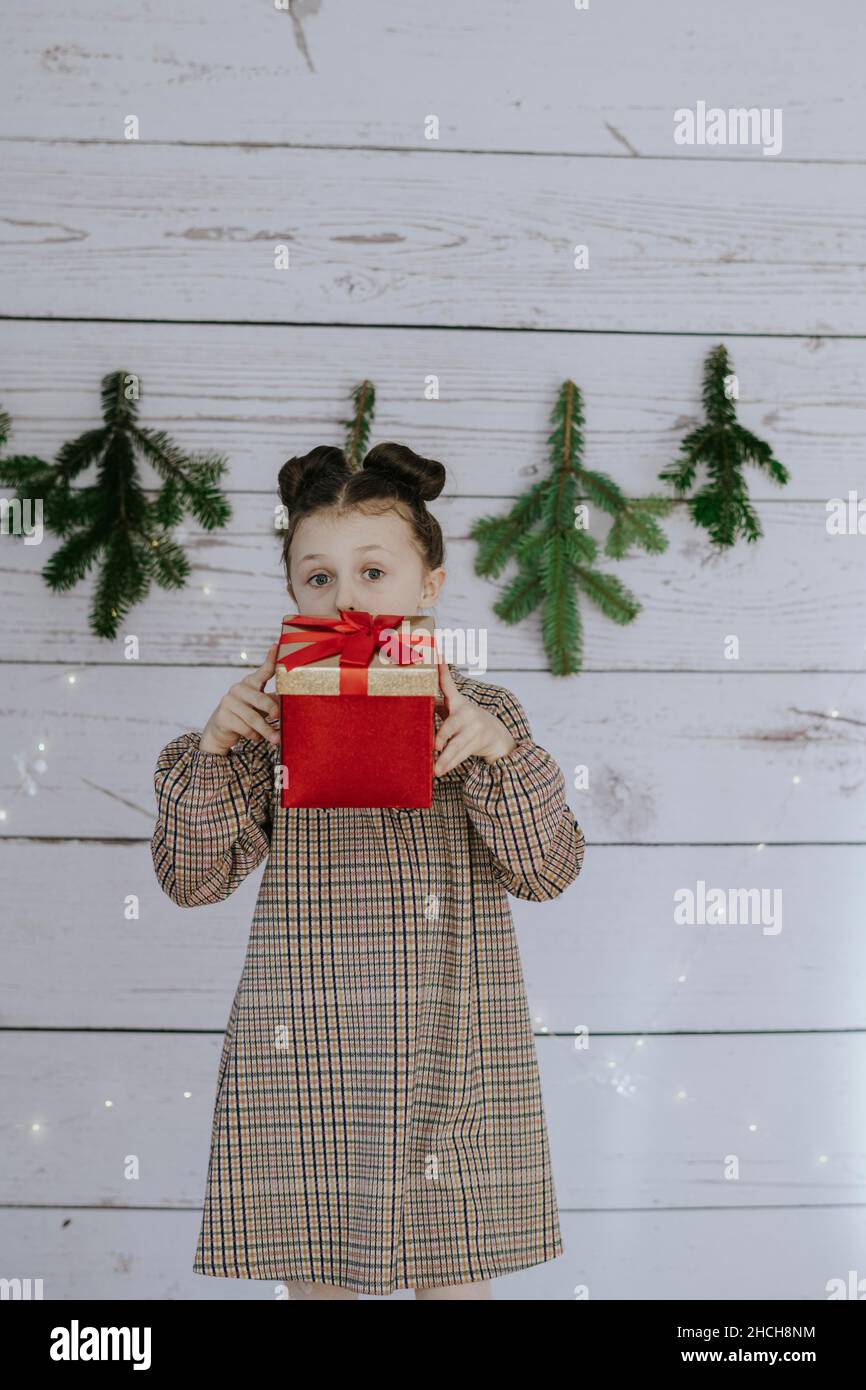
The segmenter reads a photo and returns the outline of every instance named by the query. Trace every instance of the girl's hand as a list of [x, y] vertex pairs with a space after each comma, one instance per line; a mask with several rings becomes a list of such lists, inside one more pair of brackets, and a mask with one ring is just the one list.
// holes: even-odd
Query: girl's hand
[[440, 684], [446, 699], [447, 717], [441, 725], [434, 741], [434, 752], [444, 751], [434, 764], [434, 776], [442, 776], [470, 756], [479, 756], [492, 763], [511, 752], [516, 745], [515, 740], [500, 720], [471, 701], [459, 692], [446, 662], [440, 662]]
[[199, 746], [202, 752], [225, 753], [242, 737], [257, 742], [264, 738], [275, 744], [281, 740], [278, 728], [280, 704], [277, 696], [263, 693], [263, 687], [274, 674], [279, 643], [273, 643], [263, 664], [230, 687], [209, 719], [201, 736]]

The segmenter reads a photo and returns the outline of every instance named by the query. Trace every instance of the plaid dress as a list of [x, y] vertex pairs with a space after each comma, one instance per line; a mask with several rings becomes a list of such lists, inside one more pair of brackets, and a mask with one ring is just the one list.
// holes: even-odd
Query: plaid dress
[[267, 856], [243, 968], [228, 1020], [219, 1066], [203, 1217], [192, 1271], [205, 1275], [330, 1283], [371, 1295], [494, 1278], [563, 1254], [534, 1039], [508, 895], [536, 901], [554, 898], [571, 884], [583, 866], [584, 836], [566, 801], [564, 773], [549, 753], [533, 741], [523, 707], [509, 690], [470, 677], [449, 666], [460, 693], [498, 717], [518, 742], [510, 754], [490, 765], [475, 755], [435, 780], [431, 809], [281, 809], [274, 776], [280, 746], [242, 738], [226, 755], [201, 752], [198, 733], [182, 733], [162, 749], [155, 772], [158, 815], [151, 846], [156, 875], [165, 893], [181, 907], [202, 907], [225, 898]]

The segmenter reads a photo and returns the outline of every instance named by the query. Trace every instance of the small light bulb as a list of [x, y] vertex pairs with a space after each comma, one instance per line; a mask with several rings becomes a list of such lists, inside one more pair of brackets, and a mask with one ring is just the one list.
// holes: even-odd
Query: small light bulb
[[107, 1108], [113, 1106], [113, 1102], [110, 1100], [106, 1100], [104, 1103]]
[[792, 778], [792, 782], [796, 784], [798, 784], [801, 780], [799, 775], [794, 775]]
[[67, 678], [69, 684], [75, 684], [77, 679], [75, 673], [70, 673]]
[[39, 1131], [40, 1127], [39, 1123], [34, 1123], [31, 1127], [32, 1131]]

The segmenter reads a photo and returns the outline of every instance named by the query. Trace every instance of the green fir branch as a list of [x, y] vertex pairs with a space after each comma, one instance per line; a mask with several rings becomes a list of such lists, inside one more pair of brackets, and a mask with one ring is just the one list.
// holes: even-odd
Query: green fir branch
[[698, 467], [704, 464], [709, 479], [688, 501], [688, 511], [695, 525], [706, 530], [712, 543], [719, 548], [730, 548], [740, 536], [751, 544], [763, 535], [757, 514], [750, 501], [744, 469], [748, 463], [760, 468], [772, 481], [781, 486], [789, 481], [789, 471], [774, 457], [770, 446], [741, 425], [737, 420], [733, 394], [729, 384], [733, 371], [726, 347], [718, 343], [708, 354], [704, 362], [702, 398], [707, 420], [683, 439], [680, 448], [681, 456], [662, 470], [658, 478], [671, 484], [677, 496], [686, 497], [693, 488]]
[[545, 594], [539, 573], [519, 568], [516, 575], [503, 590], [493, 607], [495, 614], [509, 625], [516, 625], [530, 615], [543, 600]]
[[483, 577], [498, 578], [510, 558], [514, 555], [521, 540], [540, 517], [545, 493], [549, 485], [548, 480], [542, 480], [534, 485], [516, 501], [510, 512], [503, 517], [478, 518], [470, 529], [470, 537], [479, 542], [474, 564], [476, 574]]
[[[61, 447], [52, 463], [22, 455], [0, 460], [0, 485], [16, 488], [19, 501], [42, 499], [44, 527], [62, 540], [42, 570], [44, 580], [54, 592], [70, 591], [98, 564], [89, 613], [90, 629], [98, 636], [112, 640], [129, 612], [148, 595], [152, 581], [164, 589], [182, 589], [191, 572], [190, 562], [170, 531], [189, 513], [207, 531], [226, 525], [232, 510], [218, 484], [227, 467], [225, 457], [213, 453], [187, 454], [163, 431], [142, 426], [138, 420], [139, 379], [128, 372], [114, 372], [102, 378], [100, 389], [103, 426], [89, 430]], [[137, 454], [149, 462], [164, 484], [152, 499], [140, 480]], [[95, 482], [73, 489], [71, 483], [92, 465], [96, 470]], [[0, 413], [0, 445], [8, 435], [9, 417]]]
[[370, 434], [375, 406], [375, 389], [372, 382], [365, 379], [352, 390], [353, 411], [351, 419], [341, 422], [346, 430], [346, 439], [344, 450], [349, 467], [353, 469], [360, 469], [364, 457], [368, 451]]
[[560, 677], [578, 673], [582, 663], [582, 626], [572, 574], [568, 573], [562, 582], [555, 588], [546, 587], [542, 608], [542, 635], [551, 673]]
[[498, 578], [509, 561], [516, 560], [517, 572], [493, 604], [496, 615], [510, 625], [518, 624], [540, 607], [542, 636], [550, 671], [556, 675], [572, 675], [581, 668], [583, 630], [578, 598], [579, 591], [614, 621], [621, 624], [634, 620], [642, 606], [617, 578], [596, 569], [599, 545], [584, 529], [576, 526], [577, 498], [585, 495], [590, 505], [613, 518], [604, 553], [619, 560], [634, 546], [655, 554], [667, 548], [667, 539], [655, 519], [668, 513], [673, 502], [660, 496], [629, 501], [612, 477], [583, 467], [584, 419], [581, 392], [570, 379], [561, 386], [551, 412], [552, 429], [547, 438], [551, 473], [520, 496], [506, 515], [478, 517], [469, 532], [477, 544], [474, 571], [485, 578]]
[[633, 545], [651, 554], [661, 553], [667, 549], [668, 539], [654, 518], [668, 515], [674, 506], [673, 498], [647, 497], [628, 501], [619, 512], [608, 533], [604, 549], [605, 555], [613, 559], [622, 559]]

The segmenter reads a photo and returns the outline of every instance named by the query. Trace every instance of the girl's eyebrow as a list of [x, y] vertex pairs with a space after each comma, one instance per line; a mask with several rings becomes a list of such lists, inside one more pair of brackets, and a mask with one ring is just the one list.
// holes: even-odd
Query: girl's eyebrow
[[[371, 544], [356, 549], [355, 553], [365, 553], [369, 551], [376, 550], [391, 554], [393, 553], [388, 548], [378, 544]], [[325, 560], [329, 557], [320, 553], [304, 555], [299, 563], [309, 560]]]

